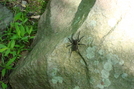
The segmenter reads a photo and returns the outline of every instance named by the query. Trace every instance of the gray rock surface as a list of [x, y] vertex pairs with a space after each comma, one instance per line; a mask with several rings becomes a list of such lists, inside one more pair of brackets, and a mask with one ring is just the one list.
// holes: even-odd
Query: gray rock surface
[[[134, 14], [133, 12], [134, 8], [132, 0], [96, 0], [96, 2], [93, 0], [51, 0], [49, 3], [45, 12], [41, 17], [39, 22], [37, 35], [34, 41], [35, 45], [32, 50], [24, 60], [22, 60], [14, 70], [10, 76], [10, 83], [13, 89], [134, 89], [134, 48], [133, 50], [134, 42]], [[79, 45], [78, 48], [81, 55], [74, 51], [70, 54], [70, 48], [66, 46], [70, 44], [68, 38], [71, 38], [71, 34], [74, 33], [73, 39], [76, 39], [80, 31], [79, 37], [85, 36], [79, 43], [86, 45]]]
[[8, 9], [4, 6], [0, 4], [0, 34], [2, 34], [3, 30], [8, 26], [9, 26], [10, 23], [13, 19], [13, 13]]

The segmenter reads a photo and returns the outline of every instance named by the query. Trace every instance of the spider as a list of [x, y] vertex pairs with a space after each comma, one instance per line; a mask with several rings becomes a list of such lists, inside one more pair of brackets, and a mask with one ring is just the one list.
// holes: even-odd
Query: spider
[[[86, 66], [87, 66], [87, 64], [84, 58], [79, 51], [78, 46], [79, 45], [84, 45], [86, 44], [82, 44], [80, 43], [81, 39], [85, 36], [83, 36], [79, 38], [80, 33], [79, 31], [77, 39], [73, 39], [73, 36], [74, 34], [71, 35], [71, 38], [68, 38], [70, 43], [72, 44], [66, 45], [68, 46], [66, 47], [71, 46], [71, 52], [72, 54], [72, 51], [76, 51], [80, 56], [83, 60]], [[71, 56], [71, 54], [69, 55]]]
[[81, 39], [85, 36], [83, 36], [79, 38], [80, 33], [79, 31], [77, 39], [74, 39], [73, 36], [74, 34], [71, 35], [71, 38], [68, 38], [70, 43], [72, 44], [67, 45], [67, 47], [71, 46], [71, 54], [72, 52], [73, 51], [79, 52], [78, 45], [85, 45], [80, 43]]

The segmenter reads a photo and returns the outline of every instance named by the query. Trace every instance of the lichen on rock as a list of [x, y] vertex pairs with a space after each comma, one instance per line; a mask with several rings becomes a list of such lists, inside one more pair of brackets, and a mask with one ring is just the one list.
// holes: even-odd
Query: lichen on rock
[[88, 47], [86, 51], [87, 52], [86, 57], [89, 59], [91, 59], [95, 57], [95, 53], [96, 47], [94, 46], [92, 47]]

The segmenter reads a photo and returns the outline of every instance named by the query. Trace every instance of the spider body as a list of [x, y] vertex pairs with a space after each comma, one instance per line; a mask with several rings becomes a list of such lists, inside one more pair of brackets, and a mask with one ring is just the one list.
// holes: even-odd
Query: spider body
[[80, 33], [79, 31], [77, 39], [74, 39], [73, 36], [74, 34], [71, 35], [71, 38], [68, 38], [70, 43], [72, 44], [70, 44], [66, 47], [71, 46], [71, 54], [73, 50], [74, 51], [75, 51], [79, 52], [78, 45], [83, 45], [85, 44], [80, 44], [81, 39], [84, 37], [85, 36], [83, 36], [79, 38]]

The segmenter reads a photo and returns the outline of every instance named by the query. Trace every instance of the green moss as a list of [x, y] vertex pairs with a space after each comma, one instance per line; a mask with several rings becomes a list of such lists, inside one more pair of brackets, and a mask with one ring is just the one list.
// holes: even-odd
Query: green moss
[[109, 87], [111, 85], [111, 81], [108, 79], [103, 79], [104, 85], [104, 87]]
[[96, 47], [95, 46], [93, 47], [88, 47], [86, 51], [87, 53], [86, 57], [89, 59], [91, 59], [95, 57], [95, 53]]
[[101, 71], [102, 77], [103, 78], [108, 78], [109, 76], [109, 72], [105, 70], [103, 70]]
[[58, 68], [53, 68], [51, 75], [52, 79], [52, 83], [54, 84], [61, 83], [63, 82], [63, 78], [59, 76], [57, 76]]
[[53, 77], [52, 82], [53, 84], [62, 83], [63, 82], [63, 78], [59, 76], [55, 76], [57, 77]]
[[118, 63], [119, 63], [119, 59], [118, 55], [112, 54], [110, 53], [106, 55], [107, 60], [110, 60], [112, 63], [114, 65]]
[[109, 87], [111, 85], [111, 81], [108, 79], [103, 79], [102, 81], [104, 84], [105, 85], [99, 84], [96, 86], [100, 89], [105, 89], [105, 87]]
[[126, 73], [124, 73], [121, 75], [124, 80], [127, 76], [128, 78], [128, 74]]
[[76, 87], [72, 89], [80, 89], [80, 87], [78, 86], [74, 86]]
[[98, 84], [97, 87], [100, 89], [104, 89], [104, 86], [102, 84]]
[[56, 75], [58, 71], [58, 69], [57, 68], [53, 68], [51, 75], [52, 76], [56, 76]]
[[112, 70], [112, 64], [110, 60], [109, 60], [103, 65], [105, 66], [103, 66], [106, 71], [108, 71]]
[[99, 65], [99, 61], [94, 61], [94, 65]]
[[99, 50], [98, 52], [101, 56], [105, 53], [104, 52], [103, 50]]
[[116, 79], [120, 76], [120, 73], [115, 73], [114, 76]]
[[124, 64], [124, 60], [120, 60], [119, 65], [123, 65]]
[[90, 83], [93, 84], [96, 82], [95, 78], [93, 77], [90, 78]]

